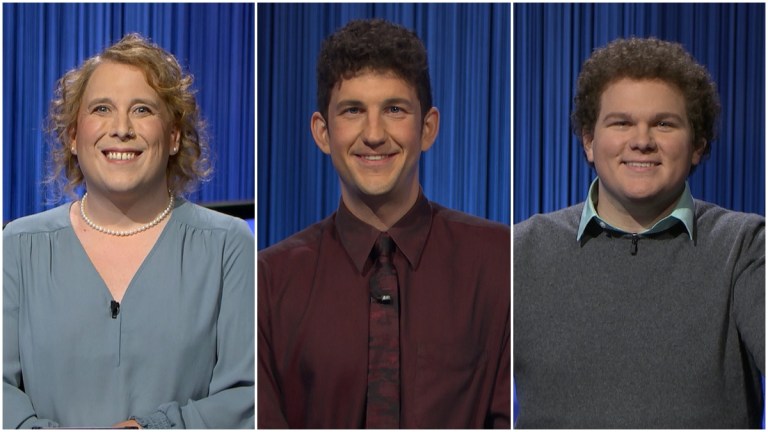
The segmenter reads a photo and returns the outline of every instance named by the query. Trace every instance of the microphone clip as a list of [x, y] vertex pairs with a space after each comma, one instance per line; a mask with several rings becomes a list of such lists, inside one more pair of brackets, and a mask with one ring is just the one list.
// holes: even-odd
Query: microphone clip
[[112, 319], [116, 319], [119, 313], [120, 309], [120, 305], [117, 301], [111, 300], [110, 305], [111, 315]]
[[392, 304], [392, 296], [388, 294], [372, 294], [371, 296], [371, 300], [376, 302], [377, 303], [387, 305]]

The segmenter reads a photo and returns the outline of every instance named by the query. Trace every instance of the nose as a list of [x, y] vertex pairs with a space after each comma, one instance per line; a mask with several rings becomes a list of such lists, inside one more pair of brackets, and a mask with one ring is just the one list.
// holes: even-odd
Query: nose
[[119, 114], [115, 116], [113, 121], [110, 133], [110, 136], [115, 137], [123, 141], [135, 138], [135, 133], [129, 115], [125, 114]]
[[630, 148], [644, 153], [651, 152], [656, 150], [656, 143], [651, 128], [647, 125], [637, 125], [636, 132], [632, 137], [630, 143]]
[[377, 147], [385, 143], [387, 138], [387, 134], [383, 122], [378, 113], [372, 112], [375, 110], [371, 110], [366, 117], [366, 123], [362, 135], [362, 139], [365, 145], [372, 147]]

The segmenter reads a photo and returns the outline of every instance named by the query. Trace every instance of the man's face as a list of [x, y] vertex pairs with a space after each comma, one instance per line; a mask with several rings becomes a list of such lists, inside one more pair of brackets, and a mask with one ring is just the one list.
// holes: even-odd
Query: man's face
[[324, 153], [329, 154], [341, 180], [342, 195], [347, 203], [374, 200], [381, 202], [414, 202], [419, 190], [418, 165], [420, 154], [431, 146], [437, 134], [438, 122], [437, 110], [432, 107], [422, 122], [421, 108], [415, 88], [392, 73], [382, 73], [364, 70], [353, 78], [341, 80], [332, 90], [326, 120], [318, 113], [313, 114], [312, 129], [317, 145]]
[[601, 104], [593, 135], [585, 134], [583, 139], [586, 156], [594, 165], [599, 178], [599, 212], [606, 208], [610, 211], [625, 211], [644, 207], [663, 211], [673, 206], [682, 191], [691, 166], [699, 163], [704, 149], [703, 143], [694, 148], [692, 128], [687, 115], [684, 96], [678, 88], [659, 80], [636, 80], [624, 78], [609, 85], [601, 95]]

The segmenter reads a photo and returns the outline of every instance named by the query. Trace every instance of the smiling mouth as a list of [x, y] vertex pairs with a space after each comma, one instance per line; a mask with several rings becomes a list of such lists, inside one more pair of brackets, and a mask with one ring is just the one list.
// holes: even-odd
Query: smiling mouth
[[658, 165], [660, 165], [654, 162], [625, 162], [626, 165], [631, 167], [642, 168], [648, 168], [653, 167]]
[[392, 157], [396, 154], [379, 154], [375, 155], [358, 155], [356, 156], [366, 161], [381, 161]]
[[108, 160], [123, 161], [132, 160], [142, 153], [141, 152], [133, 151], [106, 151], [102, 153], [104, 154]]

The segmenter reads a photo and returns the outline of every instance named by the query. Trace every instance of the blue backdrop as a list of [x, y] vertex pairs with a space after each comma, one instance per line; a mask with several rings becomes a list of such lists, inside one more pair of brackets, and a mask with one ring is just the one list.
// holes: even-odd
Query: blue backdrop
[[198, 202], [254, 200], [254, 52], [254, 4], [3, 4], [3, 217], [5, 222], [52, 207], [46, 203], [41, 183], [45, 176], [47, 149], [43, 126], [56, 81], [68, 70], [78, 66], [87, 58], [120, 39], [125, 33], [139, 32], [176, 56], [184, 69], [193, 74], [203, 117], [208, 121], [215, 170], [214, 178], [188, 197]]
[[764, 4], [516, 4], [514, 9], [514, 223], [519, 222], [536, 213], [548, 212], [583, 201], [590, 182], [595, 175], [586, 163], [579, 140], [570, 132], [569, 119], [577, 74], [593, 49], [604, 45], [618, 37], [655, 37], [680, 43], [701, 63], [707, 67], [718, 87], [723, 107], [719, 138], [712, 145], [711, 154], [689, 179], [693, 196], [735, 210], [765, 214], [765, 55]]
[[536, 213], [550, 212], [583, 201], [595, 172], [587, 165], [579, 140], [571, 133], [569, 120], [576, 79], [582, 64], [593, 50], [618, 37], [655, 37], [680, 43], [701, 63], [706, 66], [718, 86], [722, 107], [719, 139], [713, 142], [711, 154], [688, 180], [694, 197], [716, 203], [727, 208], [765, 215], [765, 13], [763, 4], [516, 4], [513, 11], [514, 27], [514, 223], [521, 222]]
[[331, 214], [338, 206], [340, 194], [338, 179], [329, 158], [316, 147], [310, 132], [310, 117], [316, 109], [316, 59], [323, 39], [352, 19], [365, 18], [384, 18], [414, 30], [424, 41], [428, 52], [434, 104], [441, 112], [440, 132], [434, 146], [421, 157], [420, 168], [421, 182], [428, 198], [449, 207], [505, 223], [510, 223], [510, 6], [505, 4], [259, 4], [257, 9], [258, 47], [258, 171], [257, 239], [260, 250]]

